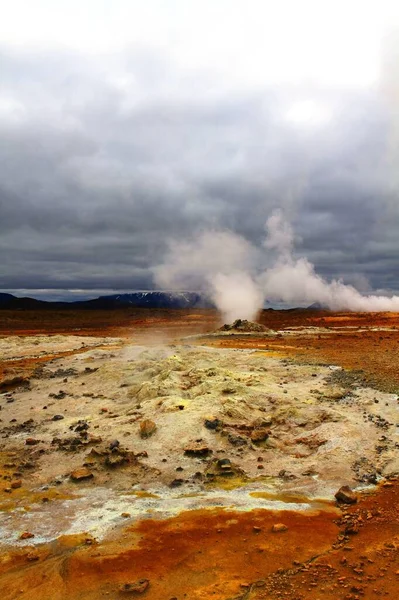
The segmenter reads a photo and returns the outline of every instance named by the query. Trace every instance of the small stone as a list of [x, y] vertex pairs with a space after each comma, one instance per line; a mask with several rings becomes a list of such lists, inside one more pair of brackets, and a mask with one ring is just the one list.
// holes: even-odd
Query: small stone
[[288, 528], [285, 524], [281, 523], [277, 523], [272, 526], [272, 532], [277, 533], [284, 532], [288, 530]]
[[147, 451], [142, 451], [136, 454], [135, 455], [136, 458], [148, 458], [148, 455]]
[[173, 488], [180, 487], [184, 482], [184, 480], [179, 478], [175, 478], [170, 484], [170, 487]]
[[30, 562], [38, 561], [40, 557], [36, 554], [33, 552], [31, 552], [26, 555], [26, 559]]
[[265, 428], [257, 428], [256, 430], [255, 428], [251, 434], [251, 441], [255, 443], [259, 443], [267, 440], [269, 436], [270, 432], [270, 430]]
[[209, 418], [204, 421], [204, 425], [207, 429], [212, 430], [216, 430], [222, 426], [222, 422], [219, 419], [215, 418]]
[[121, 512], [121, 517], [126, 518], [130, 518], [131, 514], [127, 512], [123, 512], [122, 514]]
[[11, 488], [13, 489], [17, 489], [21, 487], [22, 485], [22, 480], [18, 479], [20, 480], [13, 481], [11, 484]]
[[207, 445], [201, 442], [195, 442], [190, 444], [184, 449], [184, 453], [189, 456], [193, 456], [202, 457], [208, 456], [212, 451]]
[[224, 459], [219, 459], [217, 462], [217, 466], [222, 470], [229, 470], [233, 467], [232, 466], [230, 459], [226, 458]]
[[232, 445], [239, 446], [243, 446], [247, 445], [247, 441], [244, 437], [230, 433], [228, 436], [228, 440]]
[[64, 416], [59, 414], [57, 414], [53, 416], [52, 420], [55, 421], [63, 420], [64, 418]]
[[156, 425], [153, 421], [146, 419], [140, 423], [140, 437], [144, 439], [150, 437], [156, 430]]
[[106, 457], [105, 463], [107, 466], [115, 468], [123, 465], [126, 464], [129, 460], [127, 456], [119, 454], [108, 456]]
[[37, 445], [41, 441], [33, 438], [27, 438], [25, 442], [26, 445]]
[[109, 445], [109, 449], [112, 450], [118, 448], [120, 446], [120, 442], [117, 440], [112, 440]]
[[145, 592], [148, 588], [150, 583], [148, 579], [141, 579], [134, 583], [126, 583], [122, 585], [119, 589], [120, 592], [124, 593], [141, 594]]
[[94, 476], [92, 472], [87, 468], [86, 467], [82, 467], [75, 470], [70, 474], [70, 478], [74, 481], [80, 481], [93, 478]]
[[33, 538], [35, 537], [33, 533], [29, 532], [23, 532], [19, 537], [20, 540], [24, 540]]
[[335, 495], [336, 500], [341, 503], [349, 504], [353, 504], [357, 502], [358, 499], [357, 496], [349, 486], [342, 486]]

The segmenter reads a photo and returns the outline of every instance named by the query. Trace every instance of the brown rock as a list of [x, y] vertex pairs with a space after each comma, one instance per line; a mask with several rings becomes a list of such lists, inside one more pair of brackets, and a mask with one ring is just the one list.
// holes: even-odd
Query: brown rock
[[196, 456], [201, 457], [208, 456], [212, 451], [207, 445], [201, 442], [194, 442], [190, 444], [184, 449], [184, 453], [189, 456]]
[[255, 428], [251, 434], [251, 441], [255, 443], [258, 443], [267, 440], [269, 436], [270, 432], [270, 430], [266, 428], [257, 428], [256, 430]]
[[94, 476], [92, 472], [86, 467], [82, 467], [75, 470], [70, 474], [70, 478], [74, 481], [80, 481], [93, 478]]
[[33, 533], [29, 532], [24, 532], [20, 535], [19, 539], [22, 540], [30, 539], [34, 537], [35, 537]]
[[349, 486], [342, 486], [335, 495], [336, 500], [341, 503], [349, 504], [353, 504], [357, 502], [358, 499], [357, 496]]
[[141, 579], [134, 583], [126, 583], [122, 585], [119, 589], [119, 591], [124, 593], [141, 594], [145, 592], [148, 588], [150, 583], [148, 579]]
[[88, 443], [91, 444], [98, 444], [102, 442], [102, 438], [100, 436], [90, 435], [89, 434]]
[[142, 421], [140, 424], [140, 437], [144, 439], [149, 437], [155, 432], [156, 428], [156, 424], [152, 421], [147, 419], [147, 420]]
[[36, 445], [41, 441], [33, 438], [27, 438], [25, 442], [26, 445]]
[[281, 523], [277, 523], [272, 526], [272, 532], [277, 533], [284, 532], [288, 530], [288, 528], [285, 524]]
[[114, 467], [113, 468], [121, 466], [125, 464], [129, 461], [128, 457], [122, 454], [113, 454], [111, 455], [106, 457], [105, 464], [110, 467]]
[[11, 483], [11, 488], [13, 489], [17, 489], [21, 487], [22, 485], [22, 481], [20, 480], [16, 480]]

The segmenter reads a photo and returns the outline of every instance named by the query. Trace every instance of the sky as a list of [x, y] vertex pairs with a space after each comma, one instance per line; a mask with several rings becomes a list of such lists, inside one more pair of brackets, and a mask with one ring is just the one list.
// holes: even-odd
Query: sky
[[308, 258], [324, 278], [340, 278], [361, 290], [399, 293], [399, 7], [395, 1], [322, 0], [145, 0], [0, 0], [0, 290], [52, 299], [73, 298], [155, 287], [153, 274], [171, 240], [189, 239], [204, 230], [230, 230], [259, 247], [265, 236], [265, 223], [274, 209], [281, 208], [295, 233], [295, 255]]

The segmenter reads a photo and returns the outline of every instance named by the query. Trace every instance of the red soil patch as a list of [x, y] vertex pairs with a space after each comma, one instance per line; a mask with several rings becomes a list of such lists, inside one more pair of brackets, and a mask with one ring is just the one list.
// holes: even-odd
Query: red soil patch
[[[247, 590], [253, 581], [257, 581], [281, 568], [291, 568], [293, 560], [304, 561], [328, 550], [336, 537], [339, 528], [332, 522], [336, 516], [332, 511], [309, 515], [288, 512], [276, 513], [261, 510], [245, 513], [229, 512], [221, 510], [183, 512], [178, 517], [162, 521], [147, 520], [125, 530], [116, 541], [64, 550], [57, 556], [60, 551], [59, 544], [39, 551], [39, 561], [30, 562], [32, 550], [16, 553], [7, 568], [3, 558], [2, 575], [0, 579], [3, 600], [21, 599], [26, 600], [97, 600], [103, 597], [119, 597], [118, 591], [121, 586], [145, 578], [150, 580], [150, 586], [144, 597], [155, 600], [177, 598], [222, 600]], [[280, 533], [272, 533], [272, 525], [281, 522], [287, 525], [288, 531]]]

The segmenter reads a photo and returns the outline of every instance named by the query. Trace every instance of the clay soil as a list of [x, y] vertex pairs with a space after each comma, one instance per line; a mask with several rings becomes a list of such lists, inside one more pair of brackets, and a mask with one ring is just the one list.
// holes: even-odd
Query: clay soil
[[[393, 473], [380, 478], [377, 486], [367, 486], [353, 506], [337, 505], [333, 498], [311, 510], [235, 510], [234, 505], [182, 511], [169, 517], [130, 520], [128, 514], [121, 518], [121, 525], [102, 540], [88, 532], [58, 536], [50, 542], [3, 545], [0, 539], [0, 589], [4, 600], [92, 600], [142, 597], [151, 600], [308, 600], [335, 599], [350, 600], [399, 597], [399, 483]], [[399, 314], [335, 314], [317, 311], [264, 311], [258, 320], [275, 334], [269, 336], [245, 335], [195, 339], [197, 347], [255, 350], [278, 362], [287, 361], [294, 374], [303, 368], [311, 378], [313, 368], [344, 367], [332, 375], [337, 378], [334, 384], [355, 391], [371, 389], [379, 398], [399, 393]], [[21, 335], [20, 341], [54, 336], [42, 354], [27, 346], [23, 357], [17, 353], [0, 356], [0, 393], [22, 394], [30, 379], [42, 369], [57, 367], [88, 352], [110, 354], [125, 348], [127, 344], [153, 346], [189, 343], [179, 338], [212, 332], [221, 324], [219, 316], [211, 311], [158, 311], [132, 309], [113, 311], [39, 311], [0, 311], [0, 341]], [[28, 512], [38, 503], [50, 505], [72, 497], [81, 484], [38, 489], [39, 475], [32, 474], [20, 490], [0, 493], [0, 510], [9, 515], [15, 509]], [[1, 402], [3, 435], [0, 448], [2, 489], [16, 478], [14, 472], [28, 455], [28, 450], [18, 446], [18, 437], [8, 433], [10, 412], [14, 405]], [[124, 482], [123, 473], [100, 484], [117, 495]], [[149, 579], [149, 587], [141, 593], [127, 592], [123, 585]], [[291, 495], [280, 496], [281, 501], [299, 502], [294, 481], [290, 485]], [[152, 480], [154, 468], [142, 467], [140, 462], [133, 467]], [[112, 424], [118, 420], [107, 419], [108, 439], [112, 439]], [[282, 522], [288, 530], [274, 533], [272, 527]], [[74, 336], [67, 349], [62, 344], [63, 336]], [[337, 407], [344, 414], [347, 406], [343, 403]], [[387, 435], [383, 427], [378, 436]]]

